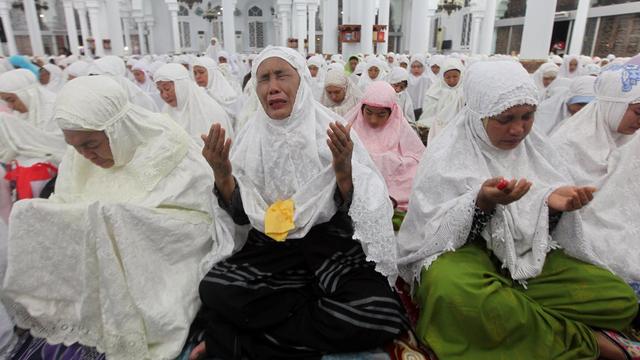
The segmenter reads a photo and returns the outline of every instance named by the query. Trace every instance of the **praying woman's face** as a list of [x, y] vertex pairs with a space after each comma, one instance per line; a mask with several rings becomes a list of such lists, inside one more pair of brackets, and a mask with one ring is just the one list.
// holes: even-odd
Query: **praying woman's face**
[[436, 75], [438, 74], [440, 70], [440, 66], [436, 65], [432, 65], [431, 68], [432, 72]]
[[39, 72], [40, 73], [39, 80], [42, 85], [47, 85], [50, 81], [50, 73], [45, 68], [41, 68]]
[[569, 72], [572, 73], [577, 70], [578, 63], [576, 59], [572, 59], [569, 64]]
[[260, 64], [256, 72], [256, 79], [257, 83], [256, 90], [259, 99], [267, 115], [272, 119], [277, 120], [281, 120], [285, 119], [291, 115], [295, 102], [297, 93], [300, 83], [300, 78], [297, 71], [287, 62], [281, 58], [273, 57], [265, 60]]
[[556, 78], [555, 76], [546, 76], [548, 77], [543, 77], [543, 85], [546, 89]]
[[484, 126], [487, 134], [492, 144], [496, 147], [503, 150], [511, 150], [515, 148], [524, 140], [531, 130], [534, 121], [535, 107], [530, 105], [519, 105], [506, 110], [494, 117], [489, 118], [484, 121]]
[[630, 104], [627, 109], [618, 127], [617, 132], [621, 134], [631, 135], [637, 132], [640, 127], [640, 104]]
[[145, 81], [146, 75], [145, 77], [145, 72], [141, 70], [137, 70], [137, 69], [132, 71], [135, 79], [138, 83], [143, 84]]
[[318, 67], [314, 65], [309, 65], [308, 68], [310, 72], [312, 77], [315, 78], [317, 75], [319, 70]]
[[349, 60], [349, 64], [352, 72], [355, 71], [356, 68], [359, 62], [360, 61], [356, 58], [352, 58]]
[[331, 85], [325, 87], [325, 91], [327, 95], [333, 102], [337, 104], [341, 104], [344, 100], [346, 96], [346, 89], [342, 87]]
[[414, 61], [411, 65], [411, 74], [417, 77], [422, 75], [424, 72], [424, 67], [420, 62], [416, 61]]
[[586, 103], [575, 103], [573, 104], [567, 104], [567, 109], [571, 115], [573, 115], [579, 111], [588, 104]]
[[219, 57], [218, 60], [219, 64], [227, 63], [227, 59], [224, 57]]
[[460, 79], [460, 71], [458, 70], [450, 70], [446, 72], [445, 72], [443, 76], [445, 81], [449, 87], [456, 87]]
[[15, 93], [10, 93], [0, 92], [0, 99], [1, 99], [6, 103], [9, 108], [20, 113], [26, 113], [28, 112], [28, 108], [26, 106]]
[[84, 157], [95, 165], [104, 168], [110, 168], [115, 164], [109, 142], [109, 140], [104, 131], [89, 131], [63, 130], [65, 141]]
[[206, 68], [202, 66], [194, 66], [193, 72], [195, 80], [198, 86], [202, 87], [206, 87], [208, 84], [208, 72]]
[[175, 86], [173, 81], [156, 81], [157, 89], [159, 90], [161, 98], [169, 105], [172, 107], [177, 107], [177, 99], [175, 91]]
[[362, 109], [363, 118], [368, 125], [373, 128], [379, 128], [384, 126], [388, 120], [391, 114], [391, 110], [389, 108], [377, 107], [366, 105], [364, 105]]
[[376, 66], [370, 66], [368, 70], [368, 74], [370, 78], [371, 79], [373, 80], [377, 78], [380, 72], [380, 69]]

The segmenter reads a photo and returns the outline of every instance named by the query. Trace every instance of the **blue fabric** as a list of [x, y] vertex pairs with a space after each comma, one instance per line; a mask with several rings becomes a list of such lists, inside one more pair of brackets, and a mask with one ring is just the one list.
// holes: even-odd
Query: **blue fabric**
[[10, 63], [17, 69], [19, 68], [28, 70], [32, 72], [36, 77], [39, 81], [40, 71], [39, 67], [30, 62], [28, 58], [24, 56], [20, 55], [14, 55], [9, 58]]

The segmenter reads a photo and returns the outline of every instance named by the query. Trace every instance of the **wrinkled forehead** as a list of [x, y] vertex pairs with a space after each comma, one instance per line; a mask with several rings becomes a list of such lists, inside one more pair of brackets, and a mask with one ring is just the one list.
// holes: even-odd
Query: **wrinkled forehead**
[[268, 76], [273, 73], [277, 74], [280, 73], [293, 73], [298, 74], [298, 72], [292, 64], [285, 60], [279, 57], [272, 57], [266, 58], [260, 62], [256, 69], [256, 77], [258, 81], [262, 77]]

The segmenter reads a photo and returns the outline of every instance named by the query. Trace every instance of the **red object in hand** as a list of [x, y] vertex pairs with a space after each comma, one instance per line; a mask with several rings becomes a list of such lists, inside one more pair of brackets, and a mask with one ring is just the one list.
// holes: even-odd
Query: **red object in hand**
[[499, 190], [503, 190], [507, 187], [509, 183], [510, 182], [505, 179], [503, 179], [497, 184], [496, 188]]

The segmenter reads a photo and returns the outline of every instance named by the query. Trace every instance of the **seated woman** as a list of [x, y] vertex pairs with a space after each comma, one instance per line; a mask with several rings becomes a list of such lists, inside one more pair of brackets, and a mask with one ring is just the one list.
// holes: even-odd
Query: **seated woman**
[[[198, 283], [211, 262], [230, 253], [234, 245], [212, 240], [211, 202], [201, 192], [212, 187], [212, 178], [198, 148], [184, 131], [165, 115], [150, 112], [128, 102], [126, 94], [116, 82], [104, 75], [73, 79], [61, 90], [54, 115], [70, 147], [61, 165], [54, 196], [48, 200], [28, 200], [17, 202], [11, 214], [8, 253], [8, 265], [3, 287], [4, 301], [20, 328], [29, 329], [33, 336], [44, 338], [50, 344], [80, 344], [98, 349], [109, 359], [174, 359], [180, 353], [199, 306]], [[64, 345], [49, 346], [43, 341], [32, 341], [18, 349], [18, 359], [37, 358], [44, 347], [57, 354], [62, 353]], [[97, 356], [95, 350], [82, 349]]]
[[325, 80], [327, 71], [324, 59], [321, 55], [316, 55], [311, 57], [307, 60], [307, 64], [312, 78], [311, 83], [311, 87], [314, 99], [320, 101], [325, 85]]
[[146, 60], [141, 60], [134, 63], [131, 68], [131, 72], [133, 76], [133, 80], [140, 90], [149, 96], [153, 100], [155, 104], [157, 109], [161, 109], [164, 103], [151, 77], [149, 68], [150, 64]]
[[534, 72], [533, 77], [535, 83], [538, 89], [538, 100], [540, 103], [549, 97], [548, 88], [556, 79], [558, 75], [559, 71], [559, 67], [552, 62], [548, 62], [543, 64]]
[[640, 83], [632, 80], [632, 74], [637, 74], [639, 66], [630, 64], [622, 66], [612, 66], [602, 71], [595, 84], [595, 91], [596, 99], [562, 124], [551, 136], [551, 142], [557, 150], [571, 166], [572, 175], [578, 185], [593, 185], [607, 173], [609, 156], [614, 150], [628, 142], [633, 138], [640, 126]]
[[250, 225], [251, 229], [242, 249], [210, 270], [200, 284], [200, 295], [203, 302], [204, 342], [194, 349], [191, 359], [207, 357], [224, 358], [317, 358], [326, 353], [358, 351], [377, 347], [394, 338], [406, 328], [403, 311], [389, 284], [395, 273], [395, 243], [390, 219], [393, 212], [384, 182], [358, 139], [340, 119], [313, 100], [309, 83], [311, 79], [304, 58], [294, 49], [269, 46], [257, 57], [252, 70], [261, 107], [249, 125], [244, 127], [232, 149], [223, 129], [216, 123], [206, 137], [203, 153], [213, 168], [217, 201], [238, 225]]
[[46, 132], [60, 132], [52, 120], [52, 112], [54, 103], [56, 98], [55, 94], [38, 85], [38, 80], [31, 71], [24, 69], [16, 69], [4, 73], [0, 75], [0, 98], [8, 104], [12, 111], [11, 114], [26, 121], [31, 125]]
[[225, 111], [219, 104], [191, 79], [188, 70], [178, 64], [166, 64], [154, 73], [154, 80], [165, 104], [163, 112], [169, 114], [174, 121], [179, 124], [195, 139], [199, 142], [202, 134], [207, 134], [213, 122], [220, 123], [233, 139], [233, 128], [231, 120]]
[[[369, 154], [384, 178], [391, 198], [397, 211], [406, 212], [413, 181], [421, 158], [425, 148], [420, 139], [405, 119], [402, 110], [396, 102], [396, 94], [393, 88], [386, 83], [378, 81], [371, 84], [363, 98], [350, 114], [345, 117], [363, 143]], [[398, 67], [395, 69], [405, 70]]]
[[415, 123], [414, 104], [413, 106], [412, 100], [407, 90], [408, 87], [409, 73], [403, 68], [399, 66], [392, 69], [392, 70], [387, 81], [393, 88], [397, 95], [397, 102], [402, 110], [404, 118], [411, 123]]
[[427, 63], [424, 56], [418, 54], [411, 57], [410, 74], [408, 81], [408, 92], [411, 97], [414, 108], [414, 119], [419, 119], [422, 113], [422, 106], [424, 97], [426, 92], [430, 87], [432, 83], [431, 79], [429, 77], [427, 69]]
[[[439, 359], [488, 359], [507, 358], [556, 359], [625, 359], [621, 349], [597, 329], [621, 330], [628, 326], [637, 312], [636, 296], [626, 283], [607, 270], [570, 257], [565, 252], [585, 260], [597, 260], [586, 246], [582, 233], [574, 231], [580, 224], [580, 215], [576, 210], [588, 204], [596, 188], [573, 187], [567, 166], [548, 143], [532, 129], [536, 103], [536, 88], [530, 76], [518, 62], [475, 62], [468, 71], [464, 84], [466, 105], [434, 149], [427, 151], [416, 179], [408, 212], [399, 234], [399, 272], [407, 282], [417, 281], [416, 300], [421, 308], [417, 329], [418, 336], [434, 350]], [[554, 226], [559, 220], [561, 229], [574, 229], [566, 236], [555, 238]]]
[[193, 74], [197, 85], [205, 89], [208, 94], [225, 110], [230, 119], [236, 119], [236, 106], [239, 96], [234, 89], [228, 82], [218, 67], [217, 63], [212, 59], [208, 57], [198, 57], [193, 64]]
[[541, 101], [536, 113], [537, 119], [534, 126], [539, 133], [549, 136], [568, 119], [579, 111], [595, 99], [594, 87], [596, 78], [592, 76], [580, 76], [571, 81], [570, 86], [563, 91], [559, 91], [548, 99]]
[[324, 89], [321, 100], [321, 103], [341, 116], [345, 116], [360, 100], [362, 96], [362, 92], [360, 90], [347, 76], [341, 69], [333, 69], [328, 72], [325, 80]]
[[362, 74], [359, 79], [357, 84], [359, 88], [362, 92], [365, 92], [368, 85], [375, 81], [384, 80], [386, 79], [387, 74], [385, 71], [387, 65], [380, 60], [372, 56], [367, 62]]
[[422, 106], [423, 112], [418, 122], [417, 126], [429, 128], [428, 143], [431, 143], [445, 128], [463, 107], [464, 103], [462, 80], [464, 68], [463, 64], [457, 59], [448, 59], [440, 69], [442, 76], [439, 76], [439, 80], [429, 89], [425, 95]]
[[581, 75], [582, 65], [580, 61], [580, 57], [576, 55], [569, 55], [563, 59], [562, 66], [561, 64], [559, 70], [558, 77], [568, 78], [571, 79]]

